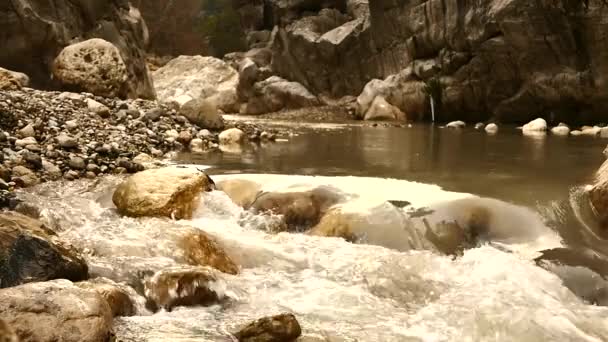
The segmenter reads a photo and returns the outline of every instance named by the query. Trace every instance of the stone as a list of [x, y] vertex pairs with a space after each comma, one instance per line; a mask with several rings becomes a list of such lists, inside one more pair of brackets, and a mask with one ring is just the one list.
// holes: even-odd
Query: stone
[[228, 145], [235, 144], [239, 144], [243, 141], [245, 137], [245, 133], [241, 130], [237, 128], [232, 128], [222, 132], [219, 134], [219, 138], [220, 144]]
[[307, 89], [303, 85], [296, 82], [291, 82], [276, 76], [273, 76], [265, 80], [255, 83], [251, 91], [251, 95], [245, 105], [244, 114], [255, 114], [253, 115], [275, 112], [285, 109], [294, 109], [317, 106], [320, 106], [320, 101]]
[[153, 158], [149, 155], [145, 153], [140, 153], [140, 154], [133, 158], [133, 162], [141, 164], [153, 162]]
[[20, 139], [15, 141], [15, 146], [20, 147], [24, 147], [28, 145], [33, 145], [37, 144], [37, 140], [33, 137], [26, 137], [28, 138]]
[[56, 180], [60, 178], [61, 178], [62, 174], [61, 169], [54, 164], [46, 160], [42, 160], [42, 167], [44, 171], [51, 180]]
[[[172, 60], [153, 74], [155, 88], [159, 99], [165, 103], [174, 102], [186, 102], [190, 100], [208, 100], [216, 104], [218, 108], [226, 112], [238, 112], [237, 86], [239, 77], [237, 71], [222, 60], [213, 57], [193, 56], [181, 56]], [[178, 99], [178, 98], [188, 96], [184, 99]]]
[[474, 127], [474, 129], [478, 130], [483, 129], [485, 128], [485, 124], [480, 122], [481, 123], [476, 123]]
[[0, 212], [0, 270], [0, 288], [10, 287], [31, 282], [47, 281], [60, 278], [75, 281], [85, 280], [88, 276], [88, 270], [87, 265], [73, 247], [59, 240], [57, 236], [41, 222], [32, 218], [13, 212]]
[[223, 118], [219, 114], [217, 108], [212, 101], [198, 99], [189, 101], [181, 107], [179, 113], [186, 118], [192, 123], [202, 128], [217, 130], [225, 128]]
[[608, 127], [602, 127], [600, 131], [600, 137], [604, 138], [608, 138]]
[[522, 130], [524, 134], [528, 132], [543, 132], [547, 130], [547, 124], [545, 120], [541, 118], [539, 118], [530, 122], [523, 126]]
[[47, 282], [26, 284], [6, 289], [0, 290], [0, 318], [13, 328], [19, 338], [23, 341], [52, 342], [56, 341], [75, 342], [89, 342], [110, 341], [112, 336], [112, 316], [108, 303], [96, 292], [80, 288], [67, 280], [54, 280]]
[[194, 210], [198, 204], [198, 199], [201, 193], [211, 187], [210, 178], [203, 173], [190, 168], [166, 167], [164, 168], [147, 170], [135, 174], [119, 185], [113, 195], [113, 201], [121, 214], [134, 217], [147, 216], [156, 216], [173, 217], [177, 219], [190, 219]]
[[170, 130], [168, 130], [164, 132], [165, 137], [170, 138], [177, 139], [179, 137], [179, 133], [176, 130], [172, 129]]
[[24, 160], [27, 162], [29, 166], [33, 167], [34, 169], [38, 169], [42, 168], [42, 159], [40, 155], [39, 154], [28, 151], [27, 151], [22, 154]]
[[608, 161], [605, 161], [596, 173], [594, 182], [586, 191], [589, 199], [589, 203], [591, 207], [592, 211], [595, 215], [599, 226], [599, 235], [605, 238], [608, 238]]
[[261, 192], [261, 184], [253, 181], [241, 179], [229, 179], [227, 180], [223, 180], [217, 183], [217, 190], [224, 192], [234, 203], [246, 209], [248, 209], [253, 203]]
[[86, 101], [89, 112], [98, 115], [103, 118], [107, 118], [110, 117], [110, 109], [106, 106], [92, 99], [87, 99], [87, 101]]
[[221, 296], [213, 289], [217, 288], [214, 284], [220, 281], [219, 274], [211, 268], [205, 267], [183, 267], [179, 266], [159, 271], [145, 282], [145, 295], [149, 302], [148, 306], [158, 309], [164, 309], [170, 312], [174, 307], [183, 306], [205, 306], [217, 303]]
[[595, 136], [596, 136], [600, 135], [601, 131], [601, 128], [597, 126], [593, 126], [595, 127], [590, 127], [583, 129], [582, 130], [582, 135]]
[[276, 316], [262, 318], [249, 324], [236, 333], [234, 335], [239, 342], [259, 342], [263, 341], [268, 342], [284, 342], [295, 341], [301, 336], [302, 332], [300, 325], [293, 314], [281, 314]]
[[386, 100], [383, 96], [377, 96], [372, 103], [372, 104], [365, 114], [364, 120], [371, 121], [393, 120], [406, 121], [406, 115], [398, 108], [390, 104]]
[[453, 122], [449, 122], [446, 126], [448, 128], [457, 129], [464, 128], [466, 125], [466, 123], [462, 121], [451, 121]]
[[5, 69], [0, 67], [0, 90], [18, 90], [29, 85], [29, 78], [26, 74], [13, 71]]
[[202, 153], [204, 150], [204, 141], [201, 139], [197, 138], [192, 140], [191, 141], [189, 145], [190, 151], [193, 153]]
[[68, 164], [69, 164], [69, 167], [74, 170], [85, 170], [86, 166], [86, 163], [83, 158], [77, 157], [71, 157]]
[[162, 108], [161, 107], [157, 107], [148, 111], [144, 114], [144, 120], [149, 121], [157, 121], [162, 117], [166, 115], [166, 111]]
[[208, 266], [218, 270], [224, 273], [236, 275], [238, 272], [238, 267], [219, 244], [210, 236], [202, 231], [195, 229], [192, 232], [185, 235], [178, 242], [178, 246], [184, 251], [184, 259], [188, 264], [196, 266]]
[[570, 135], [574, 136], [578, 136], [582, 135], [582, 132], [579, 130], [572, 130], [570, 133]]
[[34, 137], [36, 133], [33, 125], [32, 124], [28, 124], [28, 125], [18, 131], [18, 135], [23, 138], [32, 137]]
[[78, 143], [76, 139], [73, 137], [64, 133], [62, 133], [56, 137], [56, 140], [59, 146], [64, 149], [72, 149], [78, 147]]
[[80, 173], [77, 171], [73, 170], [69, 170], [64, 174], [64, 178], [67, 180], [72, 181], [80, 178]]
[[75, 118], [74, 120], [70, 120], [65, 122], [66, 128], [71, 131], [79, 127], [78, 121]]
[[188, 145], [192, 139], [192, 134], [188, 131], [181, 131], [178, 136], [177, 139], [177, 141], [184, 145]]
[[89, 172], [91, 172], [95, 175], [101, 173], [101, 169], [98, 165], [90, 163], [86, 166], [86, 170]]
[[19, 186], [24, 187], [30, 187], [39, 184], [40, 180], [32, 170], [23, 166], [15, 166], [12, 171], [13, 178], [12, 180], [16, 182]]
[[497, 125], [493, 123], [489, 123], [485, 128], [486, 133], [491, 134], [496, 134], [498, 131], [498, 125]]
[[564, 125], [562, 125], [551, 128], [551, 132], [552, 134], [562, 136], [568, 136], [570, 133], [570, 129], [569, 127]]
[[7, 168], [1, 164], [0, 165], [0, 179], [2, 179], [7, 182], [10, 181], [11, 175], [11, 171]]
[[129, 295], [129, 292], [122, 286], [108, 279], [101, 278], [97, 278], [89, 281], [75, 283], [75, 285], [83, 289], [94, 291], [102, 297], [108, 304], [113, 317], [128, 316], [133, 316], [136, 312], [135, 306]]

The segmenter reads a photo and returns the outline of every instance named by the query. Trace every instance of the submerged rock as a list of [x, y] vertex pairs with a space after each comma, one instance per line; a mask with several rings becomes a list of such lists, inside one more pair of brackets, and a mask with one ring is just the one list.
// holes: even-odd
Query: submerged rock
[[110, 341], [111, 335], [112, 316], [109, 305], [100, 295], [93, 291], [83, 289], [66, 280], [56, 280], [48, 282], [32, 283], [6, 289], [0, 290], [0, 318], [13, 328], [17, 335], [22, 341], [51, 342], [61, 341], [70, 342], [91, 342]]
[[23, 215], [11, 212], [0, 213], [0, 288], [9, 287], [31, 282], [52, 280], [61, 278], [76, 281], [85, 280], [88, 276], [88, 268], [85, 262], [72, 247], [59, 241], [55, 234], [39, 221]]
[[216, 292], [216, 282], [220, 281], [218, 277], [218, 273], [212, 269], [207, 267], [172, 267], [158, 272], [145, 282], [145, 294], [148, 301], [148, 306], [157, 309], [164, 309], [170, 311], [175, 307], [182, 306], [205, 306], [214, 304], [218, 302], [222, 295]]
[[221, 246], [210, 236], [204, 232], [194, 228], [192, 232], [186, 235], [178, 241], [178, 245], [183, 249], [185, 261], [191, 265], [202, 266], [208, 266], [216, 269], [222, 272], [234, 275], [238, 273], [238, 267]]
[[236, 333], [234, 335], [239, 342], [289, 342], [296, 341], [297, 338], [301, 336], [302, 331], [299, 323], [293, 314], [282, 314], [277, 316], [261, 318], [249, 324]]
[[140, 172], [130, 177], [118, 186], [113, 195], [113, 202], [122, 214], [135, 217], [148, 216], [158, 216], [173, 217], [177, 219], [184, 219], [191, 218], [194, 210], [198, 203], [198, 199], [201, 193], [208, 190], [211, 185], [210, 178], [198, 170], [190, 168], [168, 167], [157, 169], [152, 169]]

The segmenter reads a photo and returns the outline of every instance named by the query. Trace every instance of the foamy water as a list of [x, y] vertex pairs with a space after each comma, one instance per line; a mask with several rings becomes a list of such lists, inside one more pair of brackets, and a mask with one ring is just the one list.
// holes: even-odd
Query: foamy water
[[186, 307], [153, 314], [140, 307], [138, 316], [117, 319], [114, 326], [121, 341], [231, 341], [230, 333], [251, 320], [283, 312], [294, 312], [311, 341], [608, 341], [608, 308], [588, 305], [567, 289], [556, 275], [536, 266], [532, 259], [537, 251], [561, 245], [559, 236], [545, 224], [542, 216], [530, 209], [499, 201], [462, 193], [447, 192], [437, 186], [391, 179], [347, 177], [315, 177], [272, 175], [227, 175], [213, 177], [216, 181], [233, 178], [258, 181], [266, 191], [298, 191], [320, 186], [331, 186], [344, 194], [347, 201], [338, 205], [342, 210], [382, 218], [387, 210], [401, 210], [386, 204], [387, 199], [411, 202], [403, 211], [425, 208], [430, 212], [426, 217], [431, 224], [444, 220], [466, 220], [467, 209], [482, 207], [490, 213], [490, 238], [494, 244], [484, 244], [466, 251], [458, 258], [423, 249], [400, 250], [383, 247], [382, 235], [396, 241], [400, 232], [389, 228], [372, 244], [350, 244], [341, 239], [285, 233], [273, 235], [256, 228], [258, 218], [248, 216], [220, 191], [205, 194], [194, 218], [177, 222], [166, 219], [134, 219], [121, 217], [115, 213], [109, 196], [120, 179], [110, 177], [93, 186], [85, 181], [66, 184], [45, 184], [23, 195], [43, 208], [43, 216], [55, 227], [61, 227], [60, 235], [87, 253], [86, 257], [94, 273], [130, 284], [160, 269], [181, 264], [181, 256], [175, 240], [189, 229], [200, 229], [214, 236], [242, 268], [238, 276], [224, 275], [217, 287], [229, 301], [210, 307]]

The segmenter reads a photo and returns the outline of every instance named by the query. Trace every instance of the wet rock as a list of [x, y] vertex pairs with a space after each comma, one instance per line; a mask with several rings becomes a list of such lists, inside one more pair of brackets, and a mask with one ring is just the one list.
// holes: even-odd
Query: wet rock
[[448, 128], [457, 129], [464, 128], [466, 125], [466, 123], [462, 121], [451, 121], [453, 122], [449, 122], [446, 126]]
[[0, 341], [5, 342], [17, 342], [19, 341], [17, 336], [10, 326], [4, 321], [0, 319]]
[[245, 133], [241, 130], [237, 128], [232, 128], [222, 132], [219, 134], [219, 138], [220, 144], [229, 145], [235, 144], [239, 144], [243, 141], [245, 137]]
[[234, 334], [239, 342], [288, 342], [295, 341], [301, 336], [302, 332], [301, 328], [297, 320], [293, 314], [282, 314], [276, 316], [263, 318], [249, 324], [238, 332]]
[[86, 166], [86, 163], [83, 158], [77, 157], [71, 157], [69, 161], [69, 167], [73, 169], [74, 170], [85, 170]]
[[485, 128], [486, 133], [490, 134], [494, 134], [498, 132], [498, 125], [497, 125], [493, 123], [489, 123]]
[[567, 125], [563, 124], [559, 124], [561, 125], [552, 128], [551, 131], [552, 134], [562, 136], [568, 136], [570, 133], [570, 129]]
[[88, 269], [84, 261], [72, 247], [61, 242], [52, 231], [39, 221], [23, 215], [11, 212], [0, 213], [0, 270], [0, 288], [9, 287], [31, 282], [52, 280], [61, 278], [76, 281], [87, 279]]
[[528, 132], [543, 132], [547, 130], [547, 124], [545, 120], [541, 118], [539, 118], [530, 122], [523, 126], [522, 130], [523, 130], [524, 134]]
[[188, 168], [167, 167], [165, 168], [148, 170], [135, 174], [118, 186], [113, 196], [113, 202], [122, 214], [135, 217], [144, 216], [157, 216], [174, 217], [178, 219], [190, 218], [197, 204], [200, 193], [204, 191], [210, 186], [209, 179], [204, 173]]
[[234, 261], [229, 257], [221, 246], [210, 236], [199, 230], [195, 229], [179, 240], [178, 244], [184, 252], [184, 259], [188, 264], [198, 266], [208, 266], [216, 269], [222, 272], [230, 274], [238, 274], [238, 268]]
[[212, 101], [196, 99], [186, 102], [181, 108], [179, 112], [182, 116], [186, 117], [190, 122], [199, 126], [198, 127], [216, 130], [224, 128], [224, 122], [222, 118], [218, 113], [217, 108]]
[[170, 311], [175, 307], [182, 306], [205, 306], [217, 303], [220, 299], [221, 294], [219, 294], [214, 290], [216, 282], [220, 281], [218, 277], [218, 273], [212, 269], [207, 267], [175, 267], [164, 270], [158, 272], [145, 282], [145, 295], [149, 302], [148, 305], [153, 308], [164, 309]]
[[36, 133], [33, 125], [32, 124], [28, 124], [27, 126], [23, 128], [18, 131], [18, 135], [23, 138], [32, 137], [34, 137]]
[[217, 108], [229, 113], [237, 111], [237, 96], [238, 74], [236, 70], [223, 61], [213, 57], [191, 56], [181, 56], [172, 60], [153, 74], [154, 84], [159, 100], [167, 103], [176, 101], [180, 106], [191, 100], [207, 100], [216, 104]]
[[84, 282], [77, 282], [75, 285], [83, 289], [94, 291], [100, 295], [108, 304], [113, 317], [126, 316], [131, 316], [136, 313], [135, 306], [129, 295], [129, 293], [119, 285], [110, 280], [102, 278], [97, 278]]
[[217, 190], [222, 191], [236, 204], [246, 209], [248, 209], [253, 203], [261, 192], [261, 184], [249, 180], [237, 179], [230, 179], [228, 180], [224, 180], [217, 183]]
[[386, 100], [383, 96], [377, 96], [373, 101], [371, 106], [365, 114], [364, 120], [369, 120], [367, 121], [375, 120], [373, 121], [380, 120], [378, 121], [387, 120], [395, 120], [406, 121], [406, 115], [398, 108], [390, 104]]
[[17, 166], [12, 169], [12, 176], [13, 176], [12, 180], [16, 182], [19, 186], [24, 187], [28, 187], [36, 185], [40, 182], [39, 178], [36, 175], [32, 170], [23, 166]]
[[259, 195], [251, 206], [251, 210], [256, 213], [271, 213], [277, 215], [282, 215], [285, 223], [290, 231], [303, 231], [317, 224], [325, 213], [334, 205], [338, 203], [342, 200], [342, 196], [331, 188], [319, 187], [309, 191], [299, 192], [277, 192], [263, 193]]
[[20, 89], [29, 85], [29, 77], [25, 74], [13, 71], [8, 70], [0, 67], [0, 90], [16, 90]]
[[128, 82], [129, 78], [126, 66], [118, 48], [111, 43], [101, 39], [92, 39], [78, 43], [68, 46], [62, 50], [53, 63], [53, 76], [62, 83], [64, 87], [92, 93], [96, 95], [107, 97], [127, 97], [129, 94], [129, 88], [134, 88], [133, 86], [129, 87]]
[[76, 139], [66, 134], [61, 133], [56, 139], [58, 144], [61, 148], [68, 149], [76, 148], [78, 145], [78, 143]]
[[6, 289], [0, 290], [0, 318], [13, 328], [18, 337], [23, 341], [50, 342], [58, 341], [73, 342], [89, 342], [110, 341], [111, 336], [112, 314], [106, 301], [96, 292], [79, 288], [67, 280], [54, 280], [47, 282], [26, 284]]
[[91, 99], [87, 99], [87, 105], [88, 109], [90, 112], [99, 116], [102, 118], [106, 118], [110, 117], [110, 109], [106, 106], [96, 101]]

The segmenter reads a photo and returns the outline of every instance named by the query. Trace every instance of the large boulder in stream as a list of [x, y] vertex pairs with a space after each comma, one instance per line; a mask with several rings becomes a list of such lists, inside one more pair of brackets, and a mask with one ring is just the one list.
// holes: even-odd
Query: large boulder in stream
[[295, 341], [302, 335], [302, 330], [299, 323], [293, 314], [282, 314], [274, 316], [262, 318], [250, 323], [235, 334], [234, 335], [239, 342], [288, 342]]
[[118, 186], [113, 195], [113, 202], [121, 214], [134, 217], [153, 216], [173, 217], [177, 219], [184, 219], [191, 218], [199, 197], [202, 192], [210, 190], [213, 185], [211, 179], [204, 173], [191, 168], [167, 167], [158, 169], [152, 169], [140, 172], [130, 177]]
[[221, 246], [212, 237], [200, 230], [193, 228], [192, 232], [185, 235], [177, 242], [184, 252], [184, 258], [187, 263], [191, 265], [204, 266], [208, 266], [216, 269], [222, 272], [234, 275], [238, 273], [238, 267]]
[[46, 282], [31, 283], [10, 288], [0, 290], [0, 320], [4, 320], [16, 333], [22, 342], [91, 342], [110, 341], [112, 336], [111, 328], [113, 315], [108, 304], [97, 292], [83, 289], [66, 280], [54, 280]]
[[343, 199], [341, 194], [328, 187], [319, 187], [311, 190], [298, 192], [270, 192], [260, 194], [253, 203], [250, 208], [254, 213], [280, 215], [285, 223], [285, 229], [292, 231], [303, 231], [317, 224], [323, 215], [334, 205], [338, 203]]
[[88, 276], [88, 268], [86, 263], [72, 247], [60, 241], [52, 230], [47, 228], [42, 222], [14, 212], [0, 213], [0, 288], [15, 286], [25, 283], [63, 278], [75, 281], [85, 280]]
[[205, 99], [214, 102], [223, 112], [238, 112], [237, 88], [239, 80], [238, 72], [224, 61], [213, 57], [193, 56], [181, 56], [172, 60], [153, 74], [155, 87], [159, 100], [166, 102], [175, 102], [180, 106], [191, 100], [201, 100]]
[[203, 306], [215, 304], [221, 299], [222, 294], [216, 292], [218, 282], [222, 281], [219, 277], [219, 273], [208, 267], [183, 267], [179, 266], [162, 270], [158, 272], [145, 282], [145, 295], [148, 300], [148, 306], [153, 309], [164, 309], [169, 311], [178, 306]]

